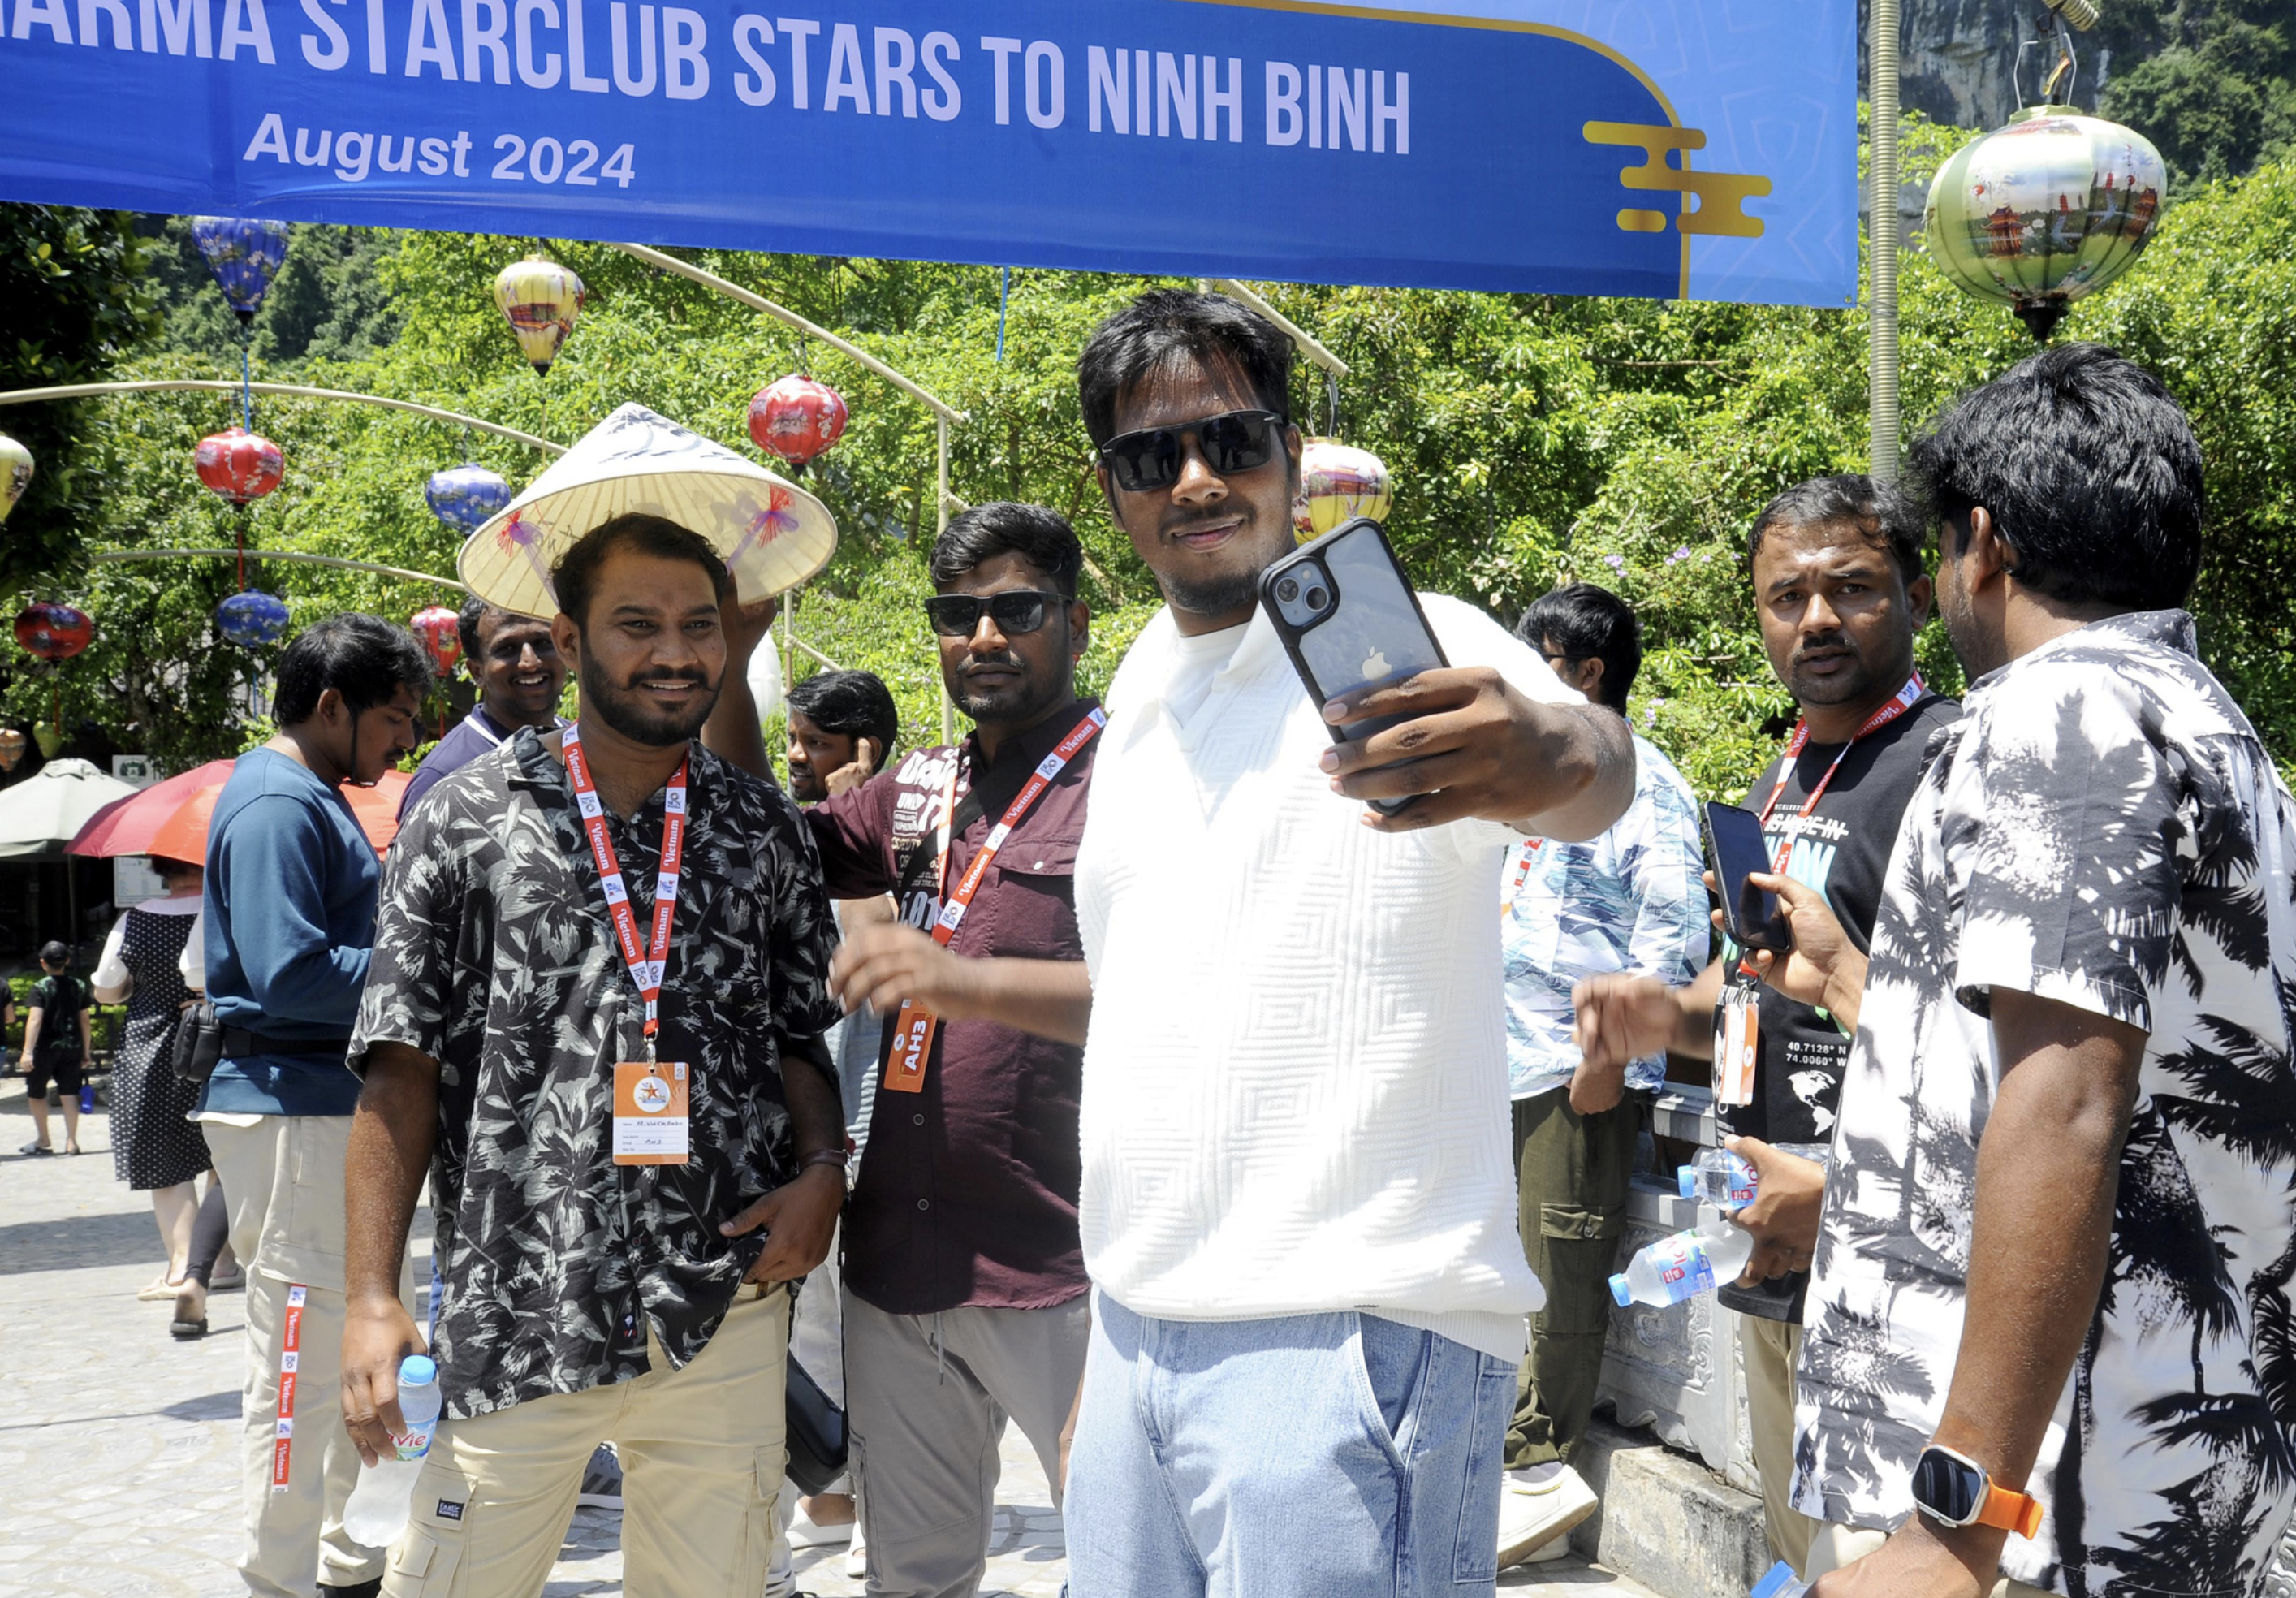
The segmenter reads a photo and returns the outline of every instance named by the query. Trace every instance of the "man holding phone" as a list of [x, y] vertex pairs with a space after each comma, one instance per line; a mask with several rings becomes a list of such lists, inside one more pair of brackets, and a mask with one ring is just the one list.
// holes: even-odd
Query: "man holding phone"
[[[1922, 525], [1895, 489], [1861, 475], [1811, 479], [1781, 493], [1757, 518], [1749, 541], [1758, 617], [1773, 670], [1794, 696], [1800, 716], [1785, 750], [1755, 783], [1745, 805], [1760, 818], [1769, 862], [1785, 854], [1785, 873], [1824, 895], [1861, 950], [1874, 924], [1890, 848], [1919, 778], [1929, 738], [1959, 715], [1956, 704], [1925, 691], [1915, 669], [1915, 638], [1928, 618], [1932, 583], [1921, 566]], [[1824, 1184], [1822, 1168], [1769, 1146], [1831, 1141], [1849, 1041], [1830, 1016], [1740, 973], [1741, 951], [1726, 941], [1719, 957], [1687, 988], [1628, 976], [1592, 979], [1575, 995], [1584, 1060], [1572, 1097], [1599, 1102], [1618, 1093], [1628, 1062], [1657, 1048], [1710, 1058], [1718, 1025], [1753, 1030], [1751, 1080], [1718, 1084], [1718, 1116], [1760, 1174], [1760, 1198], [1737, 1218], [1759, 1229], [1781, 1211], [1815, 1210]], [[1773, 1552], [1800, 1569], [1816, 1527], [1790, 1504], [1793, 1392], [1809, 1256], [1762, 1243], [1741, 1281], [1720, 1290], [1719, 1301], [1740, 1314], [1751, 1435]]]
[[[1300, 438], [1289, 416], [1290, 342], [1275, 327], [1225, 297], [1169, 290], [1149, 292], [1096, 329], [1079, 362], [1080, 401], [1111, 511], [1168, 599], [1118, 671], [1077, 878], [1077, 906], [1095, 987], [1084, 1067], [1082, 1228], [1096, 1313], [1070, 1467], [1067, 1523], [1072, 1585], [1093, 1598], [1241, 1592], [1273, 1598], [1382, 1591], [1488, 1593], [1495, 1586], [1502, 1453], [1529, 1314], [1542, 1299], [1516, 1235], [1494, 883], [1506, 849], [1526, 834], [1585, 840], [1619, 819], [1635, 787], [1632, 747], [1617, 716], [1584, 706], [1536, 653], [1467, 604], [1423, 594], [1419, 602], [1450, 667], [1310, 703], [1257, 595], [1260, 575], [1291, 551]], [[1332, 728], [1386, 715], [1405, 719], [1365, 739], [1332, 743]], [[1393, 815], [1364, 802], [1416, 797]]]

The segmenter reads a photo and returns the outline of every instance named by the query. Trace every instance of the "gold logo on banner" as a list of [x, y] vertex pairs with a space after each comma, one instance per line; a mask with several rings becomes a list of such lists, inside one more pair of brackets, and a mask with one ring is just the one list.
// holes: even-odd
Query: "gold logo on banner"
[[[1629, 190], [1673, 192], [1697, 197], [1697, 208], [1681, 209], [1674, 219], [1681, 234], [1751, 238], [1762, 236], [1765, 224], [1742, 211], [1744, 199], [1768, 195], [1773, 185], [1767, 177], [1750, 175], [1694, 172], [1669, 164], [1669, 154], [1702, 149], [1708, 141], [1702, 130], [1673, 127], [1589, 120], [1582, 130], [1588, 143], [1640, 148], [1644, 155], [1644, 163], [1622, 168], [1620, 182]], [[1629, 208], [1619, 210], [1616, 222], [1622, 231], [1657, 234], [1665, 230], [1669, 217], [1661, 210]]]

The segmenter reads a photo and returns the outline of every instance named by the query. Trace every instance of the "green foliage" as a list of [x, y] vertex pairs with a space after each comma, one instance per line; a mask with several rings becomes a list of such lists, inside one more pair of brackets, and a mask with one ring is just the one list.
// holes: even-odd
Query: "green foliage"
[[2100, 98], [2100, 111], [2147, 135], [2169, 164], [2173, 187], [2246, 173], [2271, 151], [2285, 150], [2296, 129], [2296, 18], [2284, 0], [2114, 0], [2103, 7], [2100, 25], [2079, 46], [2090, 61], [2108, 58], [2115, 63]]
[[[1742, 791], [1791, 718], [1756, 632], [1742, 556], [1746, 528], [1767, 498], [1804, 476], [1863, 469], [1867, 444], [1864, 313], [1286, 285], [1264, 291], [1350, 363], [1336, 430], [1389, 462], [1399, 487], [1390, 530], [1421, 583], [1476, 601], [1505, 620], [1554, 582], [1584, 577], [1624, 593], [1644, 615], [1649, 651], [1632, 717], [1710, 796]], [[633, 398], [743, 450], [749, 395], [802, 361], [848, 397], [852, 425], [805, 478], [839, 518], [840, 551], [795, 606], [800, 637], [840, 664], [876, 669], [893, 686], [908, 744], [939, 738], [938, 667], [920, 606], [935, 514], [933, 415], [890, 385], [756, 314], [603, 246], [550, 242], [592, 291], [578, 329], [545, 379], [527, 368], [491, 300], [491, 277], [534, 240], [300, 229], [289, 271], [310, 250], [343, 304], [258, 334], [258, 373], [423, 400], [568, 442]], [[2194, 602], [2206, 651], [2284, 762], [2296, 749], [2296, 643], [2284, 599], [2296, 564], [2296, 160], [2189, 192], [2129, 277], [2077, 307], [2060, 336], [2111, 340], [2160, 372], [2191, 411], [2210, 465], [2211, 554]], [[951, 488], [966, 502], [1029, 498], [1070, 513], [1086, 544], [1095, 624], [1085, 682], [1097, 688], [1160, 601], [1146, 570], [1100, 504], [1074, 391], [1073, 357], [1093, 324], [1150, 281], [1043, 271], [1013, 274], [1004, 362], [995, 359], [999, 275], [987, 267], [708, 253], [701, 264], [854, 339], [967, 414], [951, 431]], [[250, 546], [343, 556], [450, 575], [458, 541], [422, 504], [423, 479], [469, 453], [520, 484], [545, 463], [518, 446], [398, 413], [299, 401], [259, 404], [256, 423], [287, 451], [283, 488], [242, 514], [206, 496], [189, 471], [193, 439], [236, 418], [232, 398], [168, 394], [91, 406], [75, 463], [104, 491], [80, 524], [91, 550], [229, 547], [242, 525]], [[96, 646], [54, 674], [20, 672], [5, 700], [10, 716], [45, 718], [51, 703], [176, 765], [234, 750], [250, 735], [267, 655], [217, 641], [208, 617], [237, 581], [229, 559], [61, 565], [43, 591], [85, 604], [98, 620]], [[1916, 423], [2031, 349], [2014, 319], [1948, 286], [1914, 250], [1902, 284], [1904, 414]], [[298, 626], [341, 607], [403, 619], [442, 591], [389, 578], [274, 562], [248, 578], [289, 599]], [[161, 268], [173, 317], [164, 342], [126, 365], [120, 376], [221, 375], [236, 343], [201, 333], [201, 295]], [[1920, 182], [1968, 135], [1912, 122], [1906, 175]], [[1303, 365], [1292, 398], [1304, 422], [1328, 425], [1322, 374]], [[1961, 681], [1939, 628], [1922, 641], [1923, 670], [1946, 690]]]
[[[0, 206], [0, 389], [49, 387], [95, 380], [148, 331], [152, 302], [143, 277], [143, 251], [125, 215], [69, 207]], [[48, 567], [73, 547], [77, 529], [95, 516], [101, 480], [91, 477], [80, 451], [88, 406], [81, 401], [0, 408], [0, 430], [20, 440], [35, 455], [35, 475], [0, 539], [0, 589], [12, 586]]]
[[[291, 251], [269, 287], [248, 332], [252, 355], [265, 363], [357, 359], [390, 342], [398, 331], [401, 316], [388, 290], [381, 266], [398, 252], [399, 237], [395, 230], [300, 224], [292, 228]], [[242, 329], [193, 240], [191, 217], [145, 218], [159, 227], [151, 247], [150, 269], [163, 320], [160, 348], [236, 365]]]

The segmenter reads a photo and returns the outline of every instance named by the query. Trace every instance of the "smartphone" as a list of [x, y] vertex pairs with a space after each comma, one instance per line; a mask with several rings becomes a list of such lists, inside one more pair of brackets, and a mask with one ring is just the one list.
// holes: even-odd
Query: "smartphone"
[[1759, 815], [1740, 807], [1710, 802], [1704, 806], [1704, 827], [1708, 853], [1718, 886], [1726, 930], [1740, 947], [1784, 954], [1793, 947], [1790, 919], [1776, 894], [1747, 886], [1749, 875], [1772, 873], [1774, 866]]
[[[1397, 681], [1448, 663], [1419, 604], [1416, 594], [1378, 522], [1357, 517], [1291, 553], [1261, 574], [1259, 598], [1317, 711], [1332, 698], [1369, 685]], [[1333, 742], [1360, 740], [1410, 719], [1406, 717], [1368, 717], [1331, 728]], [[1395, 815], [1414, 801], [1407, 798], [1366, 801], [1383, 814]]]

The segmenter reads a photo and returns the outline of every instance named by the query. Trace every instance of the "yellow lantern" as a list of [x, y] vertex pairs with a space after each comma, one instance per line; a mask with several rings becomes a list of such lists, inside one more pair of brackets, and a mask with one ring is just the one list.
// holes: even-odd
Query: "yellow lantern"
[[536, 254], [504, 268], [496, 277], [494, 287], [496, 302], [510, 323], [522, 352], [538, 373], [545, 373], [578, 320], [585, 295], [584, 284], [572, 270]]
[[1297, 541], [1303, 543], [1332, 530], [1355, 516], [1384, 521], [1392, 504], [1392, 490], [1389, 471], [1376, 455], [1328, 438], [1308, 438], [1302, 449], [1300, 488], [1292, 507]]
[[0, 433], [0, 522], [4, 522], [28, 487], [34, 471], [34, 459], [28, 448], [13, 438]]

